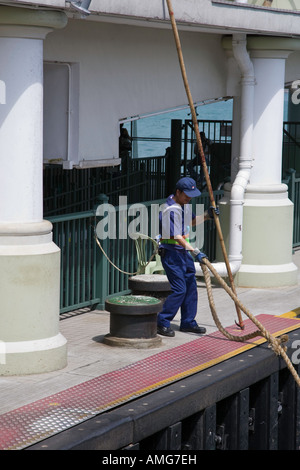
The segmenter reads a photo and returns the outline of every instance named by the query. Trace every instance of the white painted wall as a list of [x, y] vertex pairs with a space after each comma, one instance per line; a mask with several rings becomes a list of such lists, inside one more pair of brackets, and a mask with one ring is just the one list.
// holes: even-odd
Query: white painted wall
[[[133, 116], [162, 111], [166, 109], [188, 104], [180, 70], [173, 34], [171, 28], [155, 28], [144, 22], [144, 27], [108, 22], [69, 19], [67, 27], [53, 32], [47, 36], [44, 46], [44, 60], [76, 65], [76, 75], [72, 72], [71, 120], [74, 124], [69, 130], [70, 140], [66, 159], [72, 162], [69, 167], [84, 162], [93, 166], [97, 164], [107, 165], [119, 164], [118, 151], [119, 121]], [[239, 76], [235, 77], [234, 84], [226, 81], [228, 76], [232, 82], [232, 75], [227, 73], [230, 66], [221, 45], [222, 35], [179, 30], [187, 73], [194, 102], [233, 94], [238, 90]], [[299, 52], [293, 52], [287, 60], [285, 82], [300, 78]], [[51, 149], [44, 155], [45, 159], [56, 158], [56, 151], [52, 154]], [[44, 142], [49, 141], [48, 131], [45, 127]]]
[[43, 152], [44, 160], [68, 160], [68, 138], [69, 116], [69, 83], [70, 67], [66, 64], [44, 63], [44, 101], [43, 105], [44, 115], [44, 125]]
[[51, 7], [60, 8], [64, 8], [66, 3], [65, 0], [37, 0], [39, 1], [33, 0], [12, 0], [9, 2], [4, 2], [7, 4], [14, 4], [15, 7], [17, 4], [24, 5], [29, 5], [27, 6], [33, 5], [37, 5]]
[[[118, 158], [119, 120], [131, 116], [160, 111], [176, 106], [188, 104], [182, 79], [172, 31], [106, 23], [74, 20], [69, 20], [68, 26], [62, 30], [53, 32], [47, 36], [44, 46], [44, 61], [51, 61], [79, 63], [79, 161]], [[226, 57], [221, 45], [221, 35], [205, 35], [198, 33], [180, 32], [186, 68], [194, 102], [226, 95], [226, 72], [227, 64]]]
[[[232, 30], [254, 34], [294, 35], [299, 38], [299, 29], [300, 17], [292, 12], [299, 7], [299, 0], [272, 0], [278, 8], [290, 8], [284, 11], [273, 8], [261, 8], [262, 0], [257, 0], [258, 6], [252, 5], [250, 0], [244, 2], [230, 1], [226, 2], [215, 0], [172, 0], [174, 15], [180, 27], [199, 27], [213, 31], [222, 30], [223, 35]], [[169, 21], [168, 9], [165, 0], [153, 0], [149, 1], [133, 0], [92, 0], [89, 10], [109, 19], [121, 17], [123, 22], [132, 18], [137, 21], [145, 19], [159, 23], [165, 20]]]
[[299, 80], [300, 78], [300, 51], [293, 51], [286, 60], [286, 64], [285, 83], [289, 83], [295, 80]]

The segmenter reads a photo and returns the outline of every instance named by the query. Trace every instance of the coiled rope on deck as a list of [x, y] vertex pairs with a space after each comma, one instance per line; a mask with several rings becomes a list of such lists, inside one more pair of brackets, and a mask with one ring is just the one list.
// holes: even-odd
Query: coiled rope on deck
[[[276, 338], [271, 334], [265, 328], [257, 319], [241, 302], [236, 295], [214, 268], [207, 258], [204, 258], [201, 264], [201, 266], [204, 277], [207, 290], [208, 299], [213, 318], [216, 325], [221, 333], [230, 340], [240, 342], [244, 342], [255, 337], [259, 336], [263, 337], [267, 340], [275, 354], [282, 357], [286, 363], [287, 366], [294, 378], [298, 386], [300, 387], [300, 379], [295, 369], [286, 352], [287, 347], [282, 345], [288, 340], [288, 335], [283, 335], [278, 338]], [[213, 299], [211, 281], [209, 270], [229, 295], [235, 303], [247, 316], [256, 326], [259, 329], [249, 334], [238, 336], [240, 335], [233, 335], [226, 330], [222, 325], [218, 317]]]

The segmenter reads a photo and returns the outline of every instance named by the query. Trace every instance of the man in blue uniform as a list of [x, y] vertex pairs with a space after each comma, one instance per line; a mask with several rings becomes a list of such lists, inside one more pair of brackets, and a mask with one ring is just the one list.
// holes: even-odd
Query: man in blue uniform
[[183, 177], [177, 182], [174, 195], [170, 195], [167, 199], [160, 214], [160, 223], [161, 243], [160, 250], [162, 263], [170, 284], [172, 292], [167, 298], [163, 306], [162, 311], [158, 314], [157, 329], [158, 334], [166, 336], [174, 336], [175, 332], [171, 329], [170, 324], [180, 307], [181, 309], [181, 315], [180, 330], [186, 332], [191, 332], [201, 334], [205, 333], [206, 329], [199, 326], [195, 320], [197, 312], [197, 301], [198, 299], [194, 260], [201, 262], [206, 255], [190, 245], [188, 237], [189, 227], [201, 223], [213, 217], [213, 209], [218, 215], [220, 211], [216, 208], [211, 208], [205, 212], [203, 216], [196, 216], [192, 212], [190, 202], [192, 197], [200, 196], [201, 192], [197, 188], [194, 179], [187, 177]]

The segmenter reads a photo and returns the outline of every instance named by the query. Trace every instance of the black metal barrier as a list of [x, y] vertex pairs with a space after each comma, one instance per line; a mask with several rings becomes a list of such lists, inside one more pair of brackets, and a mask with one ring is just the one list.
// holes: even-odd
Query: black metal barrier
[[[112, 409], [26, 449], [32, 450], [137, 450], [149, 452], [153, 451], [232, 450], [298, 450], [300, 446], [300, 390], [282, 358], [277, 356], [265, 343], [202, 371]], [[300, 339], [300, 329], [289, 333], [288, 352], [290, 358], [295, 351], [296, 341]], [[297, 371], [299, 365], [294, 365]]]

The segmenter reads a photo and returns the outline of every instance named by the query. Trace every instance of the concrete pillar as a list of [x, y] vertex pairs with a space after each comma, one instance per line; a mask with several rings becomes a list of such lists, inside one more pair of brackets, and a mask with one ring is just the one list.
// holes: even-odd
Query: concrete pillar
[[0, 186], [0, 349], [0, 375], [9, 375], [39, 373], [60, 369], [66, 365], [66, 340], [59, 332], [59, 303], [60, 251], [52, 240], [52, 225], [43, 218], [43, 41], [46, 35], [54, 29], [66, 26], [66, 16], [59, 12], [46, 11], [0, 6], [0, 98], [0, 137], [1, 159]]
[[263, 38], [249, 39], [248, 46], [253, 64], [256, 82], [254, 100], [253, 145], [253, 165], [250, 176], [250, 182], [246, 189], [244, 209], [243, 232], [243, 258], [242, 265], [237, 275], [237, 284], [241, 286], [262, 287], [277, 287], [297, 284], [297, 268], [292, 261], [293, 205], [288, 197], [287, 186], [281, 183], [284, 94], [285, 61], [292, 49], [292, 44], [282, 39], [272, 38], [266, 44]]
[[[246, 188], [243, 207], [242, 236], [242, 263], [235, 277], [236, 286], [255, 287], [277, 287], [297, 284], [297, 268], [292, 261], [293, 205], [288, 197], [287, 186], [281, 183], [282, 147], [284, 95], [285, 61], [289, 54], [300, 46], [299, 42], [292, 39], [265, 37], [251, 37], [247, 36], [247, 46], [254, 68], [255, 80], [253, 118], [253, 144], [252, 149], [253, 159], [249, 183]], [[224, 205], [228, 206], [229, 197], [224, 197]], [[223, 213], [228, 214], [226, 206]], [[226, 232], [223, 237], [227, 239]]]

